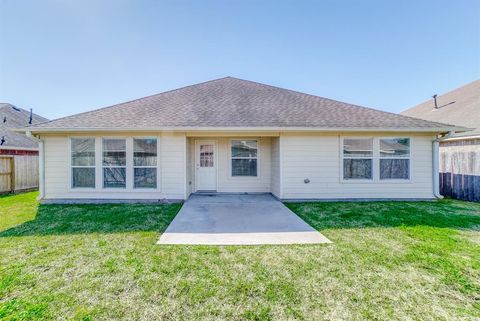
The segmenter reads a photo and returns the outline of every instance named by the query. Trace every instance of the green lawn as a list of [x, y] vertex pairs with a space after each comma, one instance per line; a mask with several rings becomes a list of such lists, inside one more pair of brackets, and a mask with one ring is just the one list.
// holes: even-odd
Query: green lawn
[[286, 320], [474, 320], [480, 318], [480, 204], [446, 200], [437, 202], [319, 203], [292, 203], [287, 205], [331, 240], [334, 244], [283, 246], [159, 246], [154, 243], [179, 210], [180, 205], [36, 205], [36, 192], [21, 195], [0, 197], [0, 320], [220, 320]]

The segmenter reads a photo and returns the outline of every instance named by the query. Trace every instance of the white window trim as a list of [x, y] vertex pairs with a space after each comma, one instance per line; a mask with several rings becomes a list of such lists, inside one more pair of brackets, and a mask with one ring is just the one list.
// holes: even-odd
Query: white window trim
[[[370, 184], [374, 183], [378, 184], [409, 184], [413, 183], [413, 158], [414, 160], [413, 151], [413, 146], [414, 142], [412, 137], [407, 135], [392, 135], [390, 136], [340, 136], [339, 142], [340, 158], [339, 175], [340, 183], [351, 184]], [[409, 179], [380, 179], [380, 159], [385, 159], [380, 157], [380, 139], [390, 139], [393, 138], [408, 138], [410, 141], [409, 164]], [[344, 139], [369, 139], [367, 138], [373, 139], [372, 172], [372, 179], [345, 179], [343, 167], [344, 157], [343, 153]], [[357, 157], [359, 158], [370, 159], [370, 157]], [[389, 158], [393, 160], [397, 158]], [[349, 157], [345, 158], [349, 159]]]
[[[229, 170], [230, 178], [234, 180], [260, 180], [261, 176], [260, 170], [261, 158], [260, 156], [261, 152], [261, 140], [260, 138], [252, 137], [248, 137], [246, 138], [233, 138], [229, 139], [228, 150], [228, 158]], [[253, 140], [257, 142], [257, 175], [255, 176], [234, 176], [233, 174], [232, 161], [232, 142], [235, 141], [241, 141], [244, 140]], [[256, 158], [248, 157], [235, 157], [235, 159], [254, 159]]]
[[[398, 136], [392, 136], [378, 137], [378, 157], [379, 181], [392, 183], [393, 182], [410, 182], [412, 177], [412, 138], [408, 136], [402, 136], [396, 135]], [[382, 160], [383, 159], [408, 159], [409, 163], [408, 179], [397, 178], [387, 179], [381, 179], [380, 176], [380, 160]], [[380, 140], [383, 139], [391, 139], [393, 138], [408, 138], [409, 140], [409, 153], [408, 157], [382, 157], [380, 154]]]
[[[375, 138], [368, 136], [348, 136], [344, 137], [341, 137], [340, 147], [341, 159], [340, 167], [341, 179], [343, 182], [354, 183], [370, 183], [374, 181], [376, 172], [375, 167], [376, 169], [375, 162]], [[344, 178], [344, 159], [372, 159], [372, 170], [371, 168], [372, 176], [370, 179], [352, 179]], [[344, 147], [344, 139], [372, 139], [372, 156], [367, 156], [345, 157], [343, 149]]]
[[215, 191], [218, 191], [219, 179], [219, 159], [218, 155], [220, 148], [219, 149], [220, 144], [217, 139], [208, 139], [195, 139], [193, 144], [194, 156], [193, 158], [194, 162], [194, 190], [195, 192], [199, 191], [198, 186], [198, 173], [199, 167], [197, 167], [197, 164], [200, 164], [199, 154], [199, 150], [197, 149], [198, 145], [203, 144], [208, 144], [210, 143], [214, 145], [214, 163], [216, 179], [215, 180]]
[[[96, 146], [96, 136], [68, 136], [68, 142], [69, 156], [68, 160], [69, 170], [69, 184], [68, 191], [95, 191], [97, 187], [97, 173], [96, 166], [98, 158]], [[95, 165], [91, 166], [74, 166], [72, 163], [72, 159], [73, 155], [72, 150], [72, 139], [94, 139]], [[73, 168], [94, 168], [95, 176], [95, 187], [73, 187]]]
[[[160, 155], [159, 150], [159, 138], [155, 136], [135, 136], [131, 138], [132, 142], [132, 174], [131, 172], [132, 178], [132, 188], [136, 191], [144, 191], [146, 192], [151, 191], [155, 191], [159, 190], [159, 159]], [[156, 141], [156, 164], [153, 166], [136, 166], [133, 159], [135, 150], [134, 149], [134, 140], [136, 139], [155, 139]], [[155, 168], [156, 170], [156, 186], [153, 188], [144, 188], [146, 187], [136, 188], [135, 185], [135, 169], [137, 168]]]
[[[157, 138], [157, 188], [133, 188], [134, 183], [133, 180], [133, 136], [116, 135], [115, 134], [102, 136], [96, 135], [68, 135], [68, 151], [66, 151], [67, 162], [69, 171], [66, 189], [69, 193], [90, 193], [94, 192], [117, 193], [121, 194], [130, 193], [156, 193], [161, 193], [162, 189], [162, 167], [160, 166], [162, 162], [161, 157], [162, 153], [161, 136], [154, 136], [150, 135], [146, 136], [135, 136], [135, 138]], [[72, 175], [72, 162], [71, 139], [74, 138], [93, 138], [95, 142], [95, 188], [83, 187], [73, 188], [72, 185], [73, 180]], [[126, 188], [103, 188], [103, 138], [108, 139], [126, 139]]]
[[[104, 137], [101, 137], [100, 142], [101, 140], [101, 171], [102, 189], [115, 191], [116, 190], [131, 190], [130, 186], [133, 182], [129, 182], [129, 170], [132, 166], [131, 165], [132, 161], [129, 162], [129, 159], [133, 160], [132, 148], [129, 147], [129, 145], [133, 144], [133, 140], [131, 138], [116, 136], [108, 136]], [[125, 140], [125, 166], [106, 166], [103, 164], [104, 156], [104, 140]], [[125, 187], [105, 187], [104, 172], [104, 168], [125, 168]], [[121, 150], [117, 152], [122, 152]], [[129, 149], [130, 149], [130, 153], [129, 154]]]

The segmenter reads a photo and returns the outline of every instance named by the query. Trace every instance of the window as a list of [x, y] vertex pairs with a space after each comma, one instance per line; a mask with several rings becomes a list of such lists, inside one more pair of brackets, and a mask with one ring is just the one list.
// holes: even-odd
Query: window
[[373, 138], [345, 138], [343, 141], [343, 178], [347, 180], [356, 179], [373, 179]]
[[382, 138], [379, 143], [380, 151], [380, 179], [409, 179], [410, 167], [410, 138]]
[[154, 138], [133, 138], [133, 148], [134, 154], [133, 158], [134, 174], [134, 188], [157, 188], [157, 140]]
[[72, 188], [95, 188], [95, 138], [71, 138], [71, 155], [72, 177]]
[[126, 139], [108, 139], [103, 139], [103, 184], [104, 188], [126, 188]]
[[210, 144], [201, 144], [200, 147], [200, 167], [214, 167], [214, 145]]
[[233, 140], [231, 143], [231, 156], [232, 176], [239, 177], [245, 176], [248, 177], [257, 177], [258, 149], [258, 144], [256, 140]]

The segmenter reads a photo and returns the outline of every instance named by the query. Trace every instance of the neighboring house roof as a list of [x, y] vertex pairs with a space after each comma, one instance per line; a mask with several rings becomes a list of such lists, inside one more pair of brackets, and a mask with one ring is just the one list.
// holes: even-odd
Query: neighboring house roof
[[297, 128], [312, 130], [330, 130], [347, 129], [370, 130], [395, 130], [448, 131], [452, 126], [408, 117], [289, 90], [231, 77], [226, 77], [154, 95], [96, 110], [66, 117], [33, 126], [32, 132], [90, 130], [112, 130], [209, 129], [215, 130], [240, 128], [245, 129], [282, 129], [287, 130]]
[[453, 90], [442, 95], [437, 95], [437, 102], [438, 108], [435, 109], [434, 100], [430, 99], [416, 106], [401, 112], [401, 114], [422, 119], [439, 122], [446, 122], [470, 128], [475, 128], [475, 130], [462, 133], [458, 133], [454, 136], [462, 137], [469, 136], [480, 136], [480, 79], [473, 82], [459, 88]]
[[[0, 103], [0, 141], [2, 138], [6, 140], [0, 148], [29, 148], [27, 149], [37, 148], [37, 143], [34, 138], [29, 138], [24, 134], [12, 131], [11, 129], [27, 126], [29, 125], [30, 112], [7, 103]], [[47, 121], [49, 120], [33, 113], [32, 122], [34, 124]]]

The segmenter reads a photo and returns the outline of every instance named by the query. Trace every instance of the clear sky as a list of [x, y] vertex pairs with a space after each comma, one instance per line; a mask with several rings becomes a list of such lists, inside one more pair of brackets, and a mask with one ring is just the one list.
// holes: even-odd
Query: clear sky
[[229, 75], [384, 110], [398, 112], [430, 98], [432, 94], [444, 92], [480, 78], [480, 1], [413, 1], [383, 0], [319, 1], [245, 0], [151, 1], [95, 0], [91, 1], [49, 0], [36, 1], [0, 0], [0, 102], [8, 102], [23, 108], [33, 108], [35, 112], [49, 118], [53, 118], [90, 110], [168, 90]]

